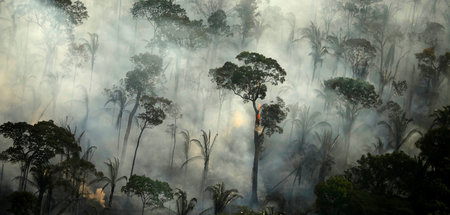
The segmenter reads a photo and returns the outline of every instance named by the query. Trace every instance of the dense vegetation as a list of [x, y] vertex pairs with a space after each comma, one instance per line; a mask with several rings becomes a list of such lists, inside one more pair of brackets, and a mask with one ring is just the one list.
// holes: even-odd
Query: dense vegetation
[[86, 0], [0, 0], [0, 214], [179, 214], [256, 214], [450, 214], [450, 2], [435, 0], [413, 1], [369, 0], [272, 1], [250, 0], [130, 0], [102, 1]]

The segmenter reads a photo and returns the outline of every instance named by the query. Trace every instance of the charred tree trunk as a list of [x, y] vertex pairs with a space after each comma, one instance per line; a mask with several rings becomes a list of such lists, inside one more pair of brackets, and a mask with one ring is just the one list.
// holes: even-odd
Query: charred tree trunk
[[110, 209], [112, 206], [113, 195], [115, 190], [115, 184], [111, 184], [111, 192], [109, 198], [109, 200], [108, 205]]
[[263, 131], [264, 130], [259, 130], [260, 128], [260, 124], [258, 116], [259, 112], [260, 111], [256, 108], [256, 104], [254, 100], [253, 103], [253, 108], [255, 112], [255, 123], [253, 133], [254, 131], [254, 157], [252, 171], [252, 191], [251, 196], [250, 203], [253, 207], [258, 205], [258, 198], [257, 194], [258, 184], [258, 167], [260, 154], [264, 136]]

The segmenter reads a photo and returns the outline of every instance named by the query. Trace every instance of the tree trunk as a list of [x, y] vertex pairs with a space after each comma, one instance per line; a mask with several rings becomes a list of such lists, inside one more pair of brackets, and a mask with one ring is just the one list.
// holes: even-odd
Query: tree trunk
[[123, 146], [120, 160], [123, 161], [125, 160], [127, 148], [128, 139], [130, 134], [132, 124], [134, 116], [139, 106], [140, 96], [141, 98], [141, 92], [138, 92], [136, 96], [136, 99], [135, 104], [131, 112], [130, 113], [127, 126], [126, 132], [124, 138]]
[[348, 106], [346, 109], [347, 114], [346, 123], [346, 124], [344, 127], [345, 141], [347, 145], [346, 146], [345, 165], [346, 167], [349, 163], [348, 156], [349, 158], [349, 152], [351, 141], [351, 135], [352, 127], [354, 120], [354, 114], [351, 114]]
[[146, 125], [144, 124], [143, 128], [142, 128], [138, 137], [137, 143], [133, 159], [131, 171], [130, 175], [130, 179], [133, 174], [134, 167], [135, 163], [135, 161], [137, 154], [138, 149], [140, 142], [141, 137]]
[[208, 173], [209, 165], [209, 157], [205, 158], [205, 159], [203, 172], [201, 184], [200, 191], [202, 193], [204, 192], [204, 188], [206, 183]]
[[115, 184], [111, 184], [111, 191], [108, 204], [109, 208], [113, 207], [112, 206], [113, 195], [114, 193], [115, 188]]
[[261, 149], [260, 148], [262, 144], [260, 141], [261, 135], [259, 135], [257, 131], [254, 131], [254, 144], [255, 148], [253, 164], [252, 173], [252, 190], [250, 204], [253, 206], [257, 206], [258, 204], [257, 187], [258, 189], [258, 166], [260, 153]]
[[176, 144], [176, 118], [177, 116], [175, 115], [174, 123], [174, 127], [172, 132], [173, 144], [171, 158], [171, 162], [170, 167], [173, 168], [173, 163], [175, 150]]
[[145, 204], [143, 203], [141, 215], [144, 215]]
[[42, 208], [41, 210], [42, 204], [43, 196], [45, 192], [45, 189], [44, 188], [40, 188], [39, 191], [38, 198], [39, 210], [36, 210], [35, 215], [37, 215], [41, 214]]
[[91, 71], [90, 78], [89, 93], [91, 90], [92, 84], [92, 80], [94, 67], [95, 57], [94, 53], [91, 53]]

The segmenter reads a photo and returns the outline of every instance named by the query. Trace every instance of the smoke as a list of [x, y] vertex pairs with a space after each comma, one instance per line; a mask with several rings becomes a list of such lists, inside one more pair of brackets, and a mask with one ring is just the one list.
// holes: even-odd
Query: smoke
[[[328, 31], [335, 34], [346, 31], [347, 16], [338, 11], [335, 1], [327, 0], [259, 0], [257, 19], [261, 22], [262, 30], [258, 39], [252, 39], [246, 47], [241, 48], [239, 35], [235, 34], [217, 41], [216, 54], [212, 57], [211, 46], [190, 50], [172, 45], [163, 53], [157, 53], [163, 58], [165, 81], [156, 93], [174, 101], [181, 107], [182, 118], [177, 121], [178, 131], [173, 170], [169, 168], [172, 143], [167, 128], [172, 121], [169, 117], [163, 124], [144, 131], [136, 162], [135, 173], [166, 181], [172, 186], [184, 189], [192, 196], [201, 196], [199, 189], [203, 166], [203, 160], [190, 161], [186, 177], [181, 168], [184, 158], [181, 129], [189, 130], [192, 138], [200, 139], [201, 130], [219, 134], [211, 155], [210, 168], [207, 184], [215, 184], [224, 181], [228, 188], [237, 188], [248, 200], [251, 189], [251, 171], [253, 160], [253, 110], [250, 104], [245, 103], [231, 92], [226, 92], [221, 109], [219, 93], [208, 74], [209, 69], [220, 67], [227, 61], [236, 62], [235, 56], [243, 50], [254, 51], [275, 59], [288, 73], [284, 84], [269, 87], [267, 98], [259, 102], [263, 104], [279, 96], [288, 104], [307, 105], [314, 112], [322, 112], [316, 121], [326, 121], [332, 125], [333, 134], [340, 134], [338, 147], [333, 154], [338, 164], [345, 156], [341, 120], [334, 105], [324, 112], [324, 102], [315, 90], [322, 90], [322, 81], [335, 76], [352, 76], [350, 67], [342, 60], [336, 64], [338, 69], [337, 74], [333, 76], [335, 58], [330, 54], [324, 55], [323, 61], [317, 69], [318, 81], [311, 83], [313, 64], [309, 40], [302, 37], [301, 29], [307, 27], [313, 22], [325, 33], [326, 20], [331, 21]], [[84, 149], [91, 145], [97, 146], [93, 161], [99, 170], [106, 171], [105, 160], [120, 156], [117, 146], [117, 131], [115, 127], [118, 107], [111, 104], [105, 105], [107, 99], [103, 90], [117, 84], [134, 67], [130, 59], [135, 54], [152, 51], [147, 45], [153, 34], [152, 25], [144, 19], [134, 20], [130, 13], [133, 1], [106, 1], [84, 0], [90, 17], [83, 24], [74, 28], [72, 36], [48, 23], [57, 15], [50, 13], [36, 0], [9, 0], [0, 2], [0, 123], [24, 121], [31, 123], [52, 119], [56, 122], [86, 131], [82, 145]], [[405, 55], [400, 64], [396, 80], [409, 80], [413, 68], [417, 63], [413, 54], [422, 51], [427, 46], [417, 41], [417, 34], [409, 33], [413, 27], [418, 34], [424, 30], [427, 22], [438, 22], [448, 26], [444, 17], [448, 12], [439, 8], [429, 17], [426, 13], [431, 10], [432, 0], [419, 2], [416, 11], [407, 3], [385, 0], [386, 5], [393, 5], [394, 16], [390, 18], [399, 26], [404, 35], [403, 40], [398, 42], [399, 54]], [[304, 159], [305, 155], [290, 157], [300, 134], [295, 126], [290, 140], [290, 125], [287, 121], [282, 124], [285, 132], [265, 139], [263, 156], [260, 167], [259, 193], [261, 197], [273, 190], [274, 186], [295, 169], [298, 162]], [[350, 163], [356, 161], [371, 145], [382, 132], [377, 124], [381, 117], [375, 110], [363, 110], [357, 119], [350, 149]], [[90, 90], [90, 53], [85, 50], [87, 60], [75, 55], [70, 46], [74, 43], [80, 45], [89, 40], [89, 33], [98, 33], [99, 41]], [[134, 124], [130, 134], [127, 158], [121, 162], [120, 175], [128, 175], [139, 130]], [[238, 4], [238, 0], [227, 0], [222, 3], [229, 25], [234, 28], [239, 22], [234, 6]], [[212, 0], [192, 1], [175, 1], [187, 10], [190, 19], [206, 19], [192, 2], [217, 2]], [[313, 197], [312, 190], [315, 182], [314, 176], [304, 176], [304, 182], [298, 186], [311, 201]], [[370, 63], [369, 82], [377, 84], [379, 79], [377, 71], [378, 57]], [[17, 165], [5, 164], [6, 181], [19, 174]], [[306, 139], [311, 147], [321, 148], [314, 133], [323, 131], [316, 127]], [[288, 194], [289, 189], [296, 186], [291, 177], [276, 189]], [[448, 37], [442, 37], [436, 51], [440, 54], [448, 50]], [[120, 140], [125, 132], [127, 119], [132, 106], [131, 101], [124, 114]], [[191, 143], [190, 158], [201, 154], [199, 147]], [[33, 3], [32, 11], [21, 13], [20, 9]], [[341, 166], [335, 165], [332, 174], [343, 172]], [[179, 92], [174, 92], [177, 75], [179, 79]], [[413, 153], [412, 139], [405, 147]], [[98, 191], [93, 194], [97, 200], [104, 201]], [[438, 104], [449, 104], [446, 96]], [[421, 127], [420, 122], [413, 122], [411, 126]], [[76, 58], [80, 60], [78, 64], [68, 62]], [[413, 112], [421, 108], [412, 105]], [[1, 144], [0, 150], [6, 149], [6, 144]], [[404, 104], [404, 99], [399, 97], [398, 101]], [[449, 35], [449, 26], [444, 31]], [[444, 6], [446, 1], [438, 1]]]

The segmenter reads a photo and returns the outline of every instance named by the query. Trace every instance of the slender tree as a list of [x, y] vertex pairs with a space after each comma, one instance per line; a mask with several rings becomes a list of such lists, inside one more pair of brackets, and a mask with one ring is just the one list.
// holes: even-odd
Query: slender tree
[[171, 107], [168, 112], [169, 117], [173, 119], [173, 123], [169, 125], [169, 130], [171, 137], [172, 142], [173, 140], [173, 144], [171, 154], [171, 158], [170, 167], [173, 168], [173, 164], [175, 151], [177, 139], [176, 140], [177, 132], [177, 128], [178, 130], [177, 123], [177, 119], [178, 119], [182, 118], [181, 109], [177, 104], [172, 104]]
[[158, 125], [162, 124], [170, 107], [172, 102], [170, 100], [160, 97], [143, 96], [141, 100], [142, 100], [142, 105], [145, 110], [144, 112], [139, 114], [138, 119], [139, 117], [140, 130], [133, 158], [130, 175], [130, 179], [133, 174], [134, 167], [139, 145], [140, 145], [140, 141], [143, 133], [146, 128], [152, 128]]
[[135, 102], [133, 107], [129, 115], [128, 120], [126, 131], [124, 137], [123, 147], [120, 160], [124, 160], [126, 156], [127, 148], [128, 144], [128, 140], [135, 115], [139, 107], [142, 96], [147, 93], [153, 93], [153, 89], [155, 88], [159, 81], [161, 76], [162, 70], [162, 59], [158, 56], [147, 53], [142, 53], [144, 54], [139, 54], [132, 57], [131, 60], [134, 64], [134, 69], [128, 72], [124, 81], [125, 85], [125, 89], [130, 97], [135, 97]]
[[211, 132], [210, 130], [207, 134], [206, 132], [202, 130], [202, 141], [201, 141], [197, 139], [192, 139], [191, 141], [195, 143], [200, 147], [202, 155], [193, 157], [185, 161], [186, 162], [182, 165], [186, 165], [191, 161], [197, 159], [201, 159], [204, 161], [204, 165], [201, 184], [200, 186], [200, 190], [203, 190], [204, 186], [205, 186], [209, 170], [209, 163], [212, 150], [218, 135], [217, 133], [211, 140]]
[[369, 109], [375, 107], [381, 103], [381, 101], [376, 93], [373, 85], [367, 82], [362, 80], [358, 80], [350, 78], [339, 77], [327, 80], [324, 83], [325, 88], [333, 91], [337, 94], [340, 105], [338, 110], [340, 116], [344, 121], [343, 132], [345, 136], [346, 150], [345, 163], [348, 164], [348, 156], [350, 145], [350, 140], [352, 128], [355, 121], [358, 116], [359, 112], [363, 109]]
[[92, 85], [92, 80], [94, 68], [96, 54], [99, 47], [99, 43], [98, 36], [96, 33], [88, 33], [89, 35], [89, 41], [88, 41], [84, 39], [85, 43], [84, 44], [88, 49], [91, 56], [91, 71], [90, 75], [89, 92], [90, 92]]
[[114, 193], [117, 183], [123, 180], [127, 180], [127, 176], [123, 176], [119, 177], [119, 168], [120, 164], [118, 159], [114, 157], [114, 162], [110, 159], [106, 162], [105, 163], [107, 167], [108, 176], [101, 177], [101, 181], [107, 182], [106, 183], [103, 187], [104, 190], [107, 186], [111, 186], [110, 193], [108, 203], [108, 207], [111, 208], [113, 199]]
[[114, 86], [110, 89], [105, 89], [104, 92], [108, 99], [105, 104], [105, 106], [111, 103], [118, 106], [119, 108], [116, 121], [115, 126], [118, 131], [117, 142], [117, 152], [119, 152], [120, 146], [120, 137], [122, 125], [122, 122], [123, 114], [125, 111], [126, 106], [128, 105], [130, 101], [128, 100], [126, 91], [124, 87], [122, 86], [123, 84], [118, 85], [120, 86]]
[[334, 136], [333, 138], [333, 132], [330, 130], [325, 130], [320, 134], [316, 132], [315, 133], [316, 137], [319, 143], [321, 144], [320, 149], [320, 155], [319, 174], [318, 178], [319, 182], [324, 182], [325, 178], [330, 172], [334, 163], [334, 157], [330, 154], [338, 143], [338, 139], [339, 135]]
[[257, 189], [258, 167], [259, 157], [263, 144], [264, 131], [268, 137], [275, 133], [282, 133], [283, 129], [276, 125], [286, 118], [287, 112], [283, 101], [279, 98], [273, 103], [261, 106], [257, 105], [257, 101], [265, 99], [268, 88], [267, 84], [276, 85], [285, 82], [286, 71], [280, 66], [276, 60], [269, 58], [257, 53], [241, 52], [236, 58], [245, 65], [239, 66], [230, 62], [226, 62], [222, 67], [210, 70], [210, 75], [217, 86], [217, 88], [230, 90], [236, 95], [243, 99], [244, 103], [251, 102], [254, 113], [254, 149], [255, 149], [252, 173], [252, 189], [251, 204], [258, 204]]
[[188, 130], [184, 130], [179, 133], [182, 134], [183, 138], [183, 147], [184, 145], [183, 151], [185, 156], [185, 160], [182, 166], [183, 167], [185, 168], [185, 178], [188, 170], [188, 163], [189, 157], [190, 145], [194, 140], [193, 138], [192, 140], [190, 134]]
[[328, 54], [327, 48], [321, 43], [325, 40], [324, 35], [316, 25], [312, 22], [311, 21], [311, 25], [307, 28], [302, 29], [302, 38], [306, 38], [309, 40], [311, 47], [311, 51], [309, 54], [313, 59], [313, 72], [311, 82], [313, 82], [316, 74], [316, 70], [319, 63], [321, 66], [323, 61], [323, 57], [327, 52]]
[[409, 125], [412, 120], [406, 117], [406, 113], [402, 110], [399, 105], [391, 101], [387, 103], [391, 105], [388, 110], [388, 115], [389, 121], [382, 121], [378, 122], [378, 125], [381, 125], [388, 129], [390, 139], [388, 143], [389, 147], [395, 151], [399, 151], [402, 146], [415, 134], [422, 136], [422, 132], [416, 128], [408, 130]]

